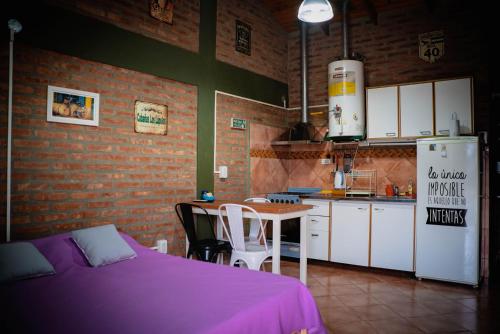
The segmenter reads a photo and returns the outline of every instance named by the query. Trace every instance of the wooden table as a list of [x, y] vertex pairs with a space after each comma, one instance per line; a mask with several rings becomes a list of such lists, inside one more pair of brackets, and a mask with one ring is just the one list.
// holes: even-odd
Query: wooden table
[[[272, 272], [276, 274], [280, 274], [280, 255], [281, 233], [281, 222], [287, 219], [300, 218], [300, 279], [305, 285], [307, 281], [307, 216], [308, 210], [313, 208], [313, 205], [297, 204], [258, 203], [249, 202], [218, 200], [210, 203], [204, 202], [191, 202], [200, 206], [207, 210], [210, 215], [214, 215], [218, 217], [218, 209], [220, 205], [229, 203], [245, 205], [255, 209], [259, 214], [263, 220], [271, 220], [273, 223], [273, 234], [272, 239], [273, 243]], [[222, 225], [217, 217], [217, 238], [222, 240], [223, 234]], [[254, 213], [247, 211], [243, 211], [243, 218], [256, 218]], [[193, 212], [197, 214], [204, 214], [202, 210], [193, 207]]]

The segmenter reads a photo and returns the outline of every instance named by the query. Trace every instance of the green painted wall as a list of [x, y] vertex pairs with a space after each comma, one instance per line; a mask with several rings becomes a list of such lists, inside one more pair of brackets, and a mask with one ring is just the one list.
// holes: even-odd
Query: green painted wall
[[199, 53], [194, 53], [114, 26], [99, 20], [80, 15], [70, 11], [41, 4], [15, 8], [10, 11], [2, 11], [2, 23], [15, 16], [23, 25], [23, 31], [16, 36], [16, 40], [39, 48], [46, 49], [89, 60], [129, 69], [198, 86], [197, 173], [197, 185], [198, 191], [202, 189], [213, 189], [214, 109], [215, 90], [221, 91], [278, 105], [282, 104], [282, 96], [288, 97], [288, 86], [283, 83], [219, 61], [215, 58], [217, 6], [217, 0], [200, 0]]

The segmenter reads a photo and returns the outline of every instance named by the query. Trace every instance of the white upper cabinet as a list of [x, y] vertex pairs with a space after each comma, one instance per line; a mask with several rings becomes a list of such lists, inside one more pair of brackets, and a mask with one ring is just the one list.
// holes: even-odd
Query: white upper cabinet
[[472, 77], [458, 79], [433, 81], [425, 83], [403, 84], [386, 87], [367, 87], [366, 92], [367, 139], [396, 138], [408, 138], [415, 137], [448, 135], [452, 114], [455, 112], [460, 123], [460, 134], [473, 134], [473, 90]]
[[374, 88], [367, 89], [367, 135], [369, 139], [380, 138], [396, 138], [399, 136], [398, 129], [398, 89], [395, 85], [390, 87]]
[[450, 121], [453, 112], [455, 112], [460, 123], [460, 134], [470, 134], [473, 132], [472, 121], [472, 78], [464, 78], [460, 79], [439, 81], [435, 82], [435, 106], [436, 128], [436, 135], [448, 135]]
[[433, 136], [433, 90], [432, 83], [422, 83], [418, 84], [404, 85], [400, 86], [400, 119], [401, 137], [410, 137]]

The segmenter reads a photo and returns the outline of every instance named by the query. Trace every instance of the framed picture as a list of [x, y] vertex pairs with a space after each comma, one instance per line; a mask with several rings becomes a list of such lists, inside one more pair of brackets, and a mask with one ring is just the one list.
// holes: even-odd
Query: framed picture
[[172, 25], [173, 19], [173, 14], [174, 4], [172, 0], [151, 0], [150, 5], [150, 14], [152, 17]]
[[75, 124], [91, 126], [99, 126], [99, 94], [90, 92], [58, 87], [48, 85], [47, 110], [47, 121], [52, 122]]
[[167, 115], [168, 107], [164, 105], [157, 104], [140, 101], [135, 101], [135, 132], [140, 133], [150, 134], [165, 135], [167, 134]]

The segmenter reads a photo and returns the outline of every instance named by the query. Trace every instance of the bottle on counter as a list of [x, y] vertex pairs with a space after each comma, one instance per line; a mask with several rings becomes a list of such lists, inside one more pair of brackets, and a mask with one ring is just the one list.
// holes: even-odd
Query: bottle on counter
[[412, 178], [410, 178], [408, 184], [408, 186], [407, 191], [409, 196], [411, 196], [413, 193], [413, 182]]

